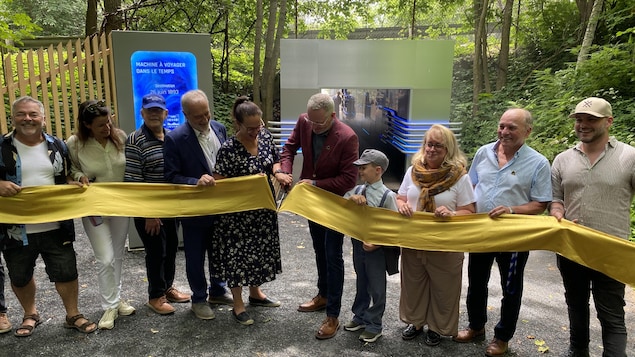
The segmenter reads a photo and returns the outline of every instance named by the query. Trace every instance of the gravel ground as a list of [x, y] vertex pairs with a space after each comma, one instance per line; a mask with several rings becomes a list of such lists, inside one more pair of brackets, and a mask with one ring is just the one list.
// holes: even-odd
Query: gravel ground
[[[333, 339], [321, 341], [313, 337], [324, 317], [324, 312], [302, 313], [295, 311], [298, 305], [316, 294], [316, 275], [312, 245], [305, 219], [288, 213], [280, 213], [280, 228], [283, 259], [283, 273], [274, 281], [263, 286], [264, 292], [282, 301], [280, 308], [246, 307], [256, 322], [253, 326], [242, 326], [234, 321], [228, 308], [217, 306], [216, 319], [208, 321], [197, 320], [189, 308], [189, 304], [175, 304], [176, 314], [160, 317], [143, 306], [147, 300], [147, 286], [143, 251], [128, 251], [124, 265], [123, 297], [138, 309], [135, 315], [119, 318], [113, 330], [86, 335], [62, 328], [65, 312], [53, 285], [47, 279], [42, 261], [38, 260], [36, 272], [38, 310], [44, 321], [30, 338], [15, 338], [11, 332], [0, 336], [0, 356], [279, 356], [482, 356], [487, 342], [458, 344], [446, 337], [438, 347], [427, 347], [422, 336], [410, 341], [403, 341], [400, 336], [405, 324], [398, 319], [399, 275], [389, 277], [383, 336], [376, 343], [366, 344], [358, 340], [359, 332], [340, 331]], [[564, 355], [568, 347], [568, 323], [561, 279], [556, 266], [554, 252], [535, 251], [531, 254], [526, 270], [524, 298], [516, 335], [510, 342], [510, 356]], [[90, 245], [80, 225], [76, 221], [77, 237], [76, 248], [80, 273], [80, 311], [95, 321], [101, 317], [98, 294], [95, 262]], [[350, 309], [355, 292], [350, 239], [345, 239], [345, 282], [341, 324], [351, 318]], [[486, 326], [488, 339], [493, 336], [493, 327], [498, 317], [501, 296], [496, 266], [490, 284], [489, 313], [490, 322]], [[631, 334], [628, 341], [628, 355], [635, 355], [634, 320], [634, 294], [632, 288], [627, 288], [627, 327]], [[6, 291], [9, 317], [15, 328], [19, 323], [23, 312], [8, 285]], [[597, 318], [591, 321], [591, 356], [601, 356], [601, 332]], [[183, 291], [189, 291], [184, 271], [184, 258], [181, 250], [177, 257], [177, 277], [175, 285]], [[463, 295], [461, 302], [460, 329], [468, 324], [465, 310], [466, 271], [464, 267]], [[540, 340], [549, 351], [539, 352]]]

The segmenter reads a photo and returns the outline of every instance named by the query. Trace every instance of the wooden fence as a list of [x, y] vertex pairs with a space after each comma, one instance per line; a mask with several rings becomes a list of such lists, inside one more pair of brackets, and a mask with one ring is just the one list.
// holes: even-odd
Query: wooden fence
[[116, 96], [110, 36], [101, 35], [87, 38], [83, 40], [70, 41], [34, 50], [25, 50], [4, 55], [1, 62], [3, 75], [0, 79], [0, 94], [3, 98], [5, 110], [0, 111], [0, 133], [6, 133], [12, 130], [10, 119], [11, 105], [16, 98], [27, 95], [39, 99], [44, 104], [46, 120], [46, 131], [60, 138], [66, 139], [73, 134], [79, 105], [81, 102], [92, 99], [103, 99], [110, 108], [116, 108]]

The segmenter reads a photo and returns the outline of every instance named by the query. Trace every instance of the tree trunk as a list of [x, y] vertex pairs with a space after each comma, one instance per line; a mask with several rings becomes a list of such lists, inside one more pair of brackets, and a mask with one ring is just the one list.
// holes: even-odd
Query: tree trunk
[[416, 5], [417, 1], [415, 0], [413, 0], [412, 14], [411, 21], [411, 25], [409, 30], [410, 34], [410, 39], [414, 39], [415, 33], [415, 25]]
[[590, 48], [593, 42], [597, 26], [602, 9], [603, 5], [603, 0], [595, 0], [592, 9], [591, 13], [586, 29], [584, 37], [577, 60], [576, 67], [576, 72], [583, 62], [587, 59]]
[[92, 35], [98, 33], [97, 20], [97, 0], [88, 0], [87, 3], [86, 17], [85, 28], [85, 36], [87, 37]]
[[[262, 101], [263, 119], [267, 122], [273, 118], [273, 108], [275, 93], [275, 79], [280, 52], [280, 42], [286, 22], [287, 4], [287, 0], [281, 0], [279, 7], [277, 0], [270, 0], [268, 27], [266, 37], [266, 41], [265, 58], [262, 73], [263, 82]], [[278, 13], [278, 20], [276, 23], [276, 13]]]
[[510, 37], [512, 18], [512, 13], [514, 0], [506, 0], [505, 6], [503, 10], [503, 14], [501, 34], [501, 45], [498, 62], [496, 88], [498, 90], [502, 89], [506, 84], [509, 59]]
[[485, 30], [486, 17], [488, 6], [488, 0], [474, 0], [475, 26], [475, 50], [473, 68], [473, 114], [475, 115], [478, 111], [477, 105], [486, 74], [483, 68], [488, 66], [487, 65], [486, 40], [487, 34]]
[[105, 22], [105, 33], [108, 34], [113, 30], [121, 30], [123, 22], [119, 11], [121, 6], [121, 0], [104, 0]]
[[588, 22], [591, 16], [592, 8], [593, 8], [594, 0], [576, 0], [576, 4], [578, 8], [579, 12], [579, 17], [580, 25], [578, 33], [577, 43], [581, 42], [583, 38], [583, 31], [587, 28]]
[[225, 27], [223, 31], [224, 32], [223, 49], [221, 68], [222, 77], [221, 82], [222, 89], [224, 93], [229, 92], [229, 54], [230, 50], [229, 29], [229, 11], [225, 9]]
[[255, 32], [254, 49], [253, 76], [253, 101], [262, 108], [261, 97], [261, 74], [260, 76], [261, 61], [260, 57], [262, 37], [263, 15], [263, 5], [262, 0], [256, 0], [256, 17]]

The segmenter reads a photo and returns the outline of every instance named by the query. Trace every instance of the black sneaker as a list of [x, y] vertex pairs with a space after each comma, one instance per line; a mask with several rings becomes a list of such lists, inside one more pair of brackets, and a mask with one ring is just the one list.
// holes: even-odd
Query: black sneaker
[[423, 333], [423, 326], [419, 329], [418, 329], [412, 324], [410, 324], [402, 333], [402, 339], [406, 340], [410, 340], [413, 339], [419, 335]]
[[428, 330], [424, 341], [426, 345], [431, 346], [435, 346], [440, 344], [441, 340], [441, 336], [437, 333], [431, 330]]
[[588, 357], [590, 356], [588, 348], [578, 349], [571, 347], [570, 347], [566, 355], [564, 356], [569, 357]]

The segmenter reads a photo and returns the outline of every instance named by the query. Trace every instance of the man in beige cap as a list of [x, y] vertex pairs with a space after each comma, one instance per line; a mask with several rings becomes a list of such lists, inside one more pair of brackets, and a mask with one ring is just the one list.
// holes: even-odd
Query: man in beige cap
[[[564, 218], [603, 232], [626, 239], [630, 236], [630, 207], [635, 191], [635, 148], [618, 141], [608, 133], [614, 120], [610, 103], [601, 98], [591, 97], [580, 102], [569, 117], [575, 119], [574, 128], [580, 142], [557, 156], [552, 164], [552, 179], [553, 201], [550, 206], [550, 214], [560, 220]], [[567, 357], [589, 356], [589, 302], [591, 291], [602, 328], [603, 356], [621, 357], [626, 356], [627, 333], [624, 318], [624, 305], [625, 285], [599, 272], [558, 255], [557, 260], [564, 285], [570, 325], [570, 345]], [[598, 355], [600, 351], [594, 351], [593, 355]]]

